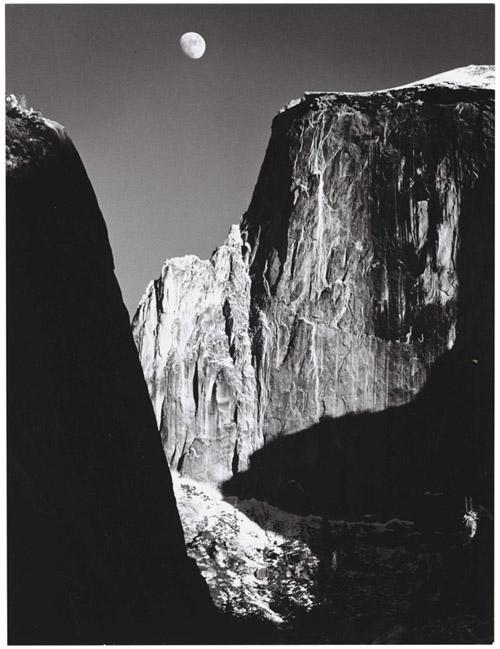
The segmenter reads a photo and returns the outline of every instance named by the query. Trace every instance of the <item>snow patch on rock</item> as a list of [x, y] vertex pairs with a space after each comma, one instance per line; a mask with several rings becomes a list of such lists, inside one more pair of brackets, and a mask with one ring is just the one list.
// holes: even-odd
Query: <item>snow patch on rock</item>
[[[255, 615], [281, 625], [293, 609], [309, 610], [318, 603], [317, 574], [320, 561], [312, 552], [303, 538], [304, 520], [261, 502], [232, 499], [224, 500], [217, 488], [179, 475], [173, 471], [173, 481], [179, 512], [183, 526], [188, 554], [195, 559], [201, 572], [207, 583], [215, 604], [222, 610], [241, 616]], [[266, 518], [266, 528], [261, 527], [255, 520], [257, 508], [261, 510], [260, 517]]]
[[463, 88], [469, 88], [494, 90], [495, 86], [495, 65], [470, 65], [441, 73], [418, 81], [403, 85], [380, 90], [364, 91], [360, 92], [346, 91], [306, 91], [302, 97], [291, 100], [278, 112], [281, 113], [297, 106], [311, 97], [326, 95], [350, 95], [367, 96], [372, 94], [389, 93], [396, 90], [408, 89], [429, 86], [440, 86], [454, 89]]

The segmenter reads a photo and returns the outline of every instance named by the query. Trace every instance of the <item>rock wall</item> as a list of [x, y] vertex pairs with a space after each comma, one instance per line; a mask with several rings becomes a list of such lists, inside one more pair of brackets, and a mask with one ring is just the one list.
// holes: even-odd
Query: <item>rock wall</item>
[[[218, 482], [248, 468], [250, 453], [276, 438], [304, 430], [325, 417], [336, 418], [351, 413], [376, 412], [413, 401], [422, 388], [435, 361], [466, 338], [477, 304], [463, 262], [464, 232], [470, 233], [475, 205], [493, 205], [482, 200], [493, 165], [493, 69], [488, 66], [472, 66], [402, 88], [372, 93], [311, 93], [287, 106], [274, 120], [270, 142], [249, 209], [224, 246], [206, 263], [192, 257], [166, 262], [160, 278], [149, 287], [134, 319], [133, 330], [169, 462], [186, 475]], [[481, 245], [468, 250], [467, 269], [483, 263]], [[238, 301], [238, 320], [228, 318], [229, 306]], [[481, 221], [493, 219], [490, 213], [481, 215]], [[236, 402], [238, 417], [230, 418]], [[229, 257], [233, 266], [221, 263]]]
[[133, 644], [206, 641], [212, 638], [212, 605], [207, 588], [192, 561], [187, 556], [169, 470], [158, 435], [155, 419], [129, 327], [129, 321], [113, 271], [113, 261], [103, 217], [77, 151], [61, 126], [19, 106], [10, 96], [7, 114], [7, 237], [8, 521], [8, 631], [10, 644]]
[[193, 255], [165, 262], [160, 278], [149, 285], [134, 319], [134, 333], [166, 454], [172, 467], [188, 475], [201, 473], [210, 480], [217, 482], [237, 471], [242, 458], [247, 458], [259, 445], [259, 439], [255, 438], [257, 427], [255, 371], [252, 364], [248, 317], [250, 305], [250, 280], [239, 228], [233, 226], [224, 245], [217, 250], [209, 261], [202, 261]]

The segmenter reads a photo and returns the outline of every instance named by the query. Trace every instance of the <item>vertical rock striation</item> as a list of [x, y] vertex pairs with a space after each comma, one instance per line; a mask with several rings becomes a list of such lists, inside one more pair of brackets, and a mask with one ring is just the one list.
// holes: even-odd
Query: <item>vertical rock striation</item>
[[380, 411], [411, 402], [421, 390], [436, 359], [480, 331], [476, 315], [480, 302], [473, 264], [484, 264], [485, 244], [466, 248], [465, 231], [470, 238], [471, 222], [490, 220], [493, 215], [475, 213], [487, 191], [493, 162], [493, 67], [471, 66], [398, 89], [369, 93], [310, 93], [286, 107], [273, 121], [271, 138], [249, 209], [223, 245], [207, 263], [192, 257], [167, 261], [159, 279], [149, 286], [133, 322], [133, 331], [169, 462], [188, 475], [219, 482], [247, 468], [249, 453], [282, 435], [298, 432], [329, 416]]
[[255, 325], [254, 352], [261, 398], [259, 422], [268, 437], [302, 429], [326, 415], [337, 416], [353, 412], [381, 410], [410, 401], [419, 392], [435, 359], [454, 344], [457, 330], [459, 282], [456, 262], [460, 247], [460, 223], [462, 204], [474, 189], [487, 164], [491, 164], [492, 144], [490, 92], [480, 89], [424, 84], [415, 87], [367, 95], [311, 94], [276, 118], [269, 147], [250, 207], [241, 224], [252, 251], [252, 321]]
[[247, 463], [248, 456], [260, 445], [255, 436], [258, 429], [255, 409], [256, 393], [255, 372], [252, 364], [248, 317], [250, 305], [250, 280], [239, 227], [233, 226], [224, 245], [217, 250], [209, 261], [202, 261], [192, 255], [165, 262], [160, 278], [150, 284], [140, 304], [134, 320], [134, 333], [167, 457], [172, 467], [189, 475], [195, 474], [216, 482], [226, 479]]

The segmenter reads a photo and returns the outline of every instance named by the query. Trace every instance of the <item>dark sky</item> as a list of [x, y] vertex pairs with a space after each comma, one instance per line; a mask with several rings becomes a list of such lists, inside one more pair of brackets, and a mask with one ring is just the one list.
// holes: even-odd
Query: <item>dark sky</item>
[[[309, 90], [371, 90], [399, 85], [465, 65], [494, 63], [494, 5], [356, 5], [8, 5], [6, 9], [6, 91], [27, 95], [28, 103], [67, 127], [83, 159], [107, 223], [122, 291], [131, 316], [148, 282], [159, 275], [164, 258], [193, 253], [205, 258], [223, 241], [231, 223], [237, 223], [248, 206], [269, 137], [272, 118], [285, 103]], [[178, 40], [185, 31], [197, 31], [204, 36], [208, 47], [202, 60], [189, 60], [180, 50]]]

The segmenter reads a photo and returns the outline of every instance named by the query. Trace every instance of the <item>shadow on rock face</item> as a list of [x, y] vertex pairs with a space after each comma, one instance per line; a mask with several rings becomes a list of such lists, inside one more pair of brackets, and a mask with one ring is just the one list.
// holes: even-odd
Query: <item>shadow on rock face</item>
[[252, 455], [249, 470], [235, 476], [223, 485], [224, 495], [261, 499], [294, 513], [326, 515], [331, 518], [358, 518], [366, 514], [374, 514], [379, 520], [397, 516], [417, 516], [425, 493], [442, 493], [459, 515], [466, 495], [471, 495], [474, 501], [491, 507], [492, 461], [491, 362], [487, 356], [480, 358], [452, 351], [442, 356], [433, 369], [427, 383], [415, 400], [407, 405], [374, 413], [351, 414], [337, 418], [325, 418], [308, 429], [276, 439]]
[[[226, 482], [222, 490], [236, 507], [238, 498], [264, 500], [289, 512], [320, 515], [328, 528], [327, 519], [362, 521], [404, 519], [416, 522], [411, 528], [396, 530], [396, 521], [386, 524], [384, 535], [370, 537], [328, 532], [321, 542], [338, 565], [322, 587], [328, 590], [324, 605], [308, 613], [301, 613], [291, 634], [291, 642], [310, 636], [312, 642], [385, 642], [395, 633], [394, 642], [463, 642], [468, 632], [462, 620], [468, 619], [475, 634], [491, 637], [493, 572], [492, 487], [492, 357], [477, 349], [474, 358], [464, 352], [450, 351], [436, 363], [422, 392], [411, 404], [377, 413], [366, 413], [323, 420], [308, 429], [275, 440], [252, 456], [249, 470]], [[465, 538], [464, 505], [467, 494], [479, 512], [478, 534], [472, 539]], [[399, 571], [393, 564], [394, 551], [403, 553], [405, 568]], [[317, 639], [320, 631], [326, 639]], [[258, 524], [267, 525], [265, 517]]]
[[[400, 618], [391, 621], [386, 617], [382, 582], [375, 584], [373, 562], [363, 566], [366, 542], [353, 553], [353, 563], [337, 573], [332, 583], [333, 607], [305, 614], [303, 636], [313, 631], [318, 642], [317, 629], [323, 628], [330, 642], [479, 642], [478, 637], [491, 637], [493, 575], [493, 535], [491, 515], [493, 504], [493, 179], [491, 164], [462, 199], [457, 260], [458, 290], [456, 339], [451, 350], [443, 354], [429, 371], [427, 382], [412, 403], [378, 412], [351, 413], [337, 418], [324, 418], [307, 429], [277, 437], [251, 456], [248, 470], [235, 475], [223, 485], [223, 493], [237, 507], [239, 500], [257, 499], [299, 515], [319, 514], [326, 523], [327, 519], [386, 521], [395, 517], [415, 521], [415, 535], [398, 536], [402, 551], [409, 553], [404, 571], [413, 570], [411, 591], [401, 599]], [[477, 536], [464, 540], [465, 497], [480, 514]], [[364, 592], [368, 593], [367, 606], [375, 605], [364, 629], [360, 632]], [[339, 556], [346, 540], [325, 539]], [[378, 574], [395, 572], [392, 564], [384, 559]], [[380, 537], [374, 543], [379, 553], [384, 553], [385, 541]], [[397, 584], [388, 585], [392, 600], [398, 598]], [[475, 617], [472, 636], [463, 621]], [[256, 521], [263, 527], [273, 524], [264, 517]]]
[[414, 400], [406, 405], [377, 412], [350, 414], [336, 418], [325, 418], [308, 429], [278, 437], [252, 455], [248, 471], [236, 475], [222, 486], [224, 493], [242, 498], [260, 498], [292, 512], [323, 514], [336, 517], [357, 517], [366, 513], [384, 517], [409, 515], [418, 516], [424, 493], [442, 493], [449, 502], [447, 509], [461, 511], [466, 494], [491, 509], [493, 496], [493, 239], [493, 170], [490, 164], [462, 201], [459, 233], [460, 244], [457, 256], [458, 292], [456, 338], [453, 348], [442, 355], [430, 370], [426, 384]]

